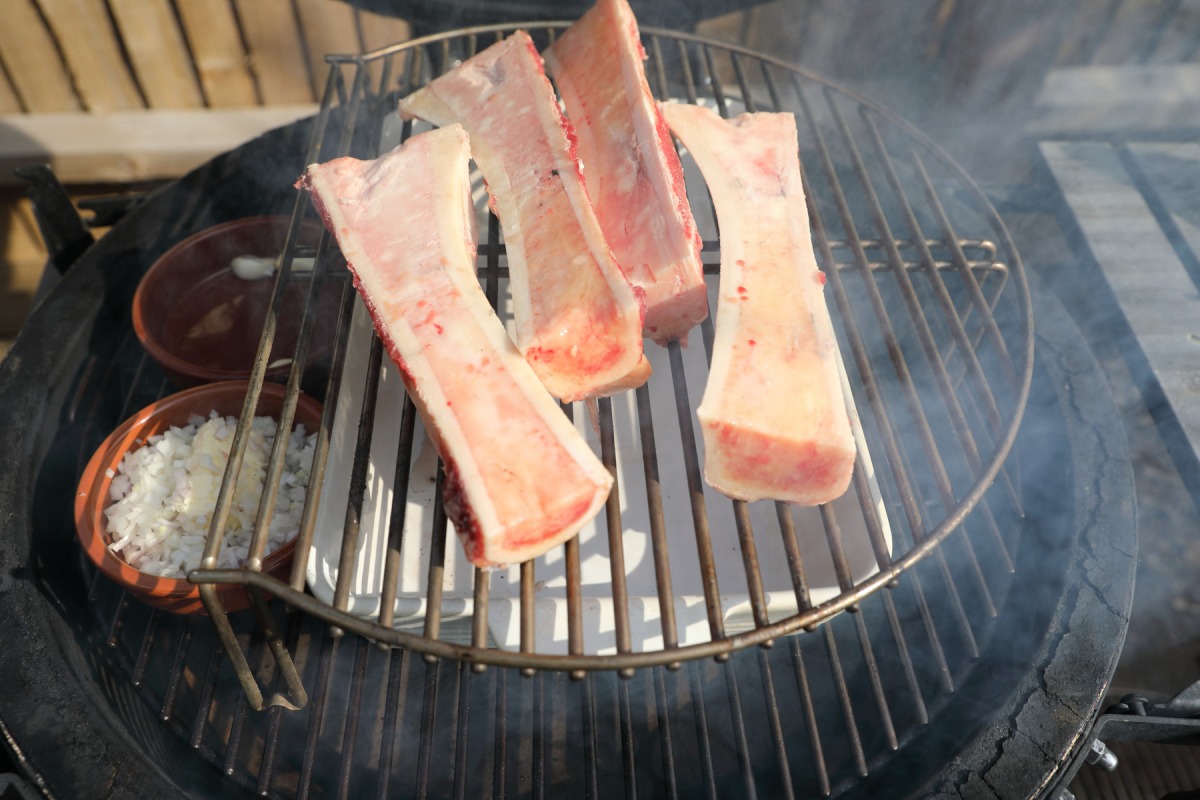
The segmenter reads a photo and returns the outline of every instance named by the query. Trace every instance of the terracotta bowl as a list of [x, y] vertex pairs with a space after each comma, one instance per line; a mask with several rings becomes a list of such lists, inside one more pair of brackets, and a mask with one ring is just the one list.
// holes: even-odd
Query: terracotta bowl
[[[206, 416], [214, 410], [225, 416], [239, 417], [247, 390], [247, 382], [220, 382], [197, 387], [166, 397], [148, 406], [120, 425], [97, 449], [85, 468], [75, 496], [75, 516], [77, 537], [88, 556], [105, 575], [148, 604], [170, 612], [184, 614], [205, 613], [198, 586], [182, 579], [160, 577], [138, 571], [109, 549], [112, 538], [107, 531], [104, 510], [111, 504], [109, 490], [117, 466], [125, 454], [143, 445], [146, 440], [172, 426], [185, 426], [192, 415]], [[282, 579], [289, 574], [295, 543], [293, 539], [263, 558], [263, 572]], [[321, 423], [322, 405], [301, 393], [295, 415], [295, 423], [304, 425], [306, 432], [316, 431]], [[267, 383], [263, 387], [255, 415], [278, 417], [285, 393], [283, 386]], [[242, 586], [224, 585], [217, 588], [226, 611], [234, 611], [249, 607], [250, 599]]]
[[[156, 260], [140, 282], [133, 298], [132, 317], [135, 332], [148, 354], [159, 363], [177, 388], [184, 388], [214, 381], [249, 379], [273, 289], [273, 276], [248, 281], [236, 276], [229, 265], [236, 256], [249, 255], [275, 259], [284, 247], [289, 224], [287, 216], [247, 217], [204, 229], [177, 244]], [[294, 279], [286, 286], [269, 363], [268, 380], [283, 380], [290, 369], [310, 285], [307, 279]], [[326, 281], [318, 299], [307, 363], [314, 364], [330, 354], [336, 331], [340, 286]], [[322, 230], [320, 223], [306, 219], [301, 229], [300, 244], [316, 246]]]

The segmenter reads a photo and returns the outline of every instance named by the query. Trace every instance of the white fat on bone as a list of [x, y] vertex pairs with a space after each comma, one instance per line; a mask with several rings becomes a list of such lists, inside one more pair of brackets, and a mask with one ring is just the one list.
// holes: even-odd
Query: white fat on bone
[[749, 500], [776, 499], [809, 506], [831, 501], [845, 492], [851, 478], [856, 452], [840, 378], [835, 336], [823, 293], [824, 277], [816, 264], [801, 177], [795, 121], [789, 113], [749, 113], [727, 120], [700, 106], [671, 103], [661, 106], [671, 129], [693, 156], [711, 192], [721, 234], [721, 270], [712, 361], [705, 391], [697, 411], [705, 446], [705, 477], [714, 488], [733, 497]]
[[492, 207], [504, 231], [518, 347], [549, 391], [564, 402], [609, 394], [644, 384], [651, 370], [642, 350], [643, 301], [614, 259], [589, 199], [574, 151], [572, 126], [563, 118], [537, 52], [527, 33], [518, 30], [399, 102], [402, 116], [422, 118], [438, 126], [460, 123], [470, 134], [472, 154], [486, 181]]
[[310, 167], [301, 180], [337, 240], [381, 339], [398, 368], [446, 467], [444, 503], [470, 561], [483, 568], [533, 559], [572, 536], [597, 512], [608, 496], [613, 480], [512, 343], [480, 287], [476, 272], [476, 241], [468, 175], [469, 143], [463, 127], [453, 125], [417, 136], [372, 162], [345, 157]]
[[604, 235], [631, 283], [643, 290], [645, 299], [644, 335], [660, 343], [683, 337], [708, 315], [707, 297], [700, 254], [701, 242], [686, 195], [681, 165], [669, 133], [648, 86], [643, 63], [645, 58], [635, 18], [627, 0], [600, 0], [556, 40], [545, 56], [577, 135], [587, 189]]

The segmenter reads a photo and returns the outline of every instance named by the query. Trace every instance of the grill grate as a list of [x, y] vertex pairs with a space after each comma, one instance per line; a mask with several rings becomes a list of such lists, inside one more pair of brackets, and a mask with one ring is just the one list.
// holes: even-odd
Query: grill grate
[[[705, 492], [691, 411], [702, 389], [678, 343], [667, 345], [667, 371], [634, 393], [661, 644], [637, 650], [632, 642], [622, 519], [626, 486], [613, 491], [604, 514], [616, 653], [584, 652], [580, 541], [564, 546], [566, 653], [539, 651], [536, 563], [519, 566], [517, 649], [488, 646], [488, 616], [494, 593], [484, 572], [474, 572], [469, 642], [460, 644], [442, 636], [448, 526], [440, 500], [441, 468], [430, 520], [423, 630], [397, 630], [394, 613], [404, 546], [403, 516], [415, 439], [413, 402], [404, 400], [397, 468], [378, 614], [369, 619], [348, 612], [360, 544], [372, 435], [380, 416], [379, 387], [384, 369], [382, 345], [373, 338], [364, 377], [344, 374], [354, 293], [344, 281], [342, 311], [305, 515], [289, 585], [257, 572], [284, 449], [277, 443], [246, 570], [212, 570], [232, 496], [228, 479], [218, 502], [203, 569], [192, 573], [253, 706], [306, 704], [304, 685], [263, 598], [264, 591], [335, 627], [434, 657], [513, 667], [567, 669], [578, 679], [589, 669], [618, 669], [627, 679], [636, 668], [706, 656], [725, 658], [735, 650], [809, 627], [857, 604], [929, 555], [947, 592], [948, 609], [969, 656], [980, 652], [968, 607], [995, 617], [998, 586], [985, 575], [985, 562], [1013, 571], [1012, 521], [1022, 515], [1013, 476], [1004, 462], [1012, 445], [1032, 375], [1032, 322], [1025, 278], [1003, 225], [977, 188], [920, 135], [872, 104], [778, 61], [687, 36], [654, 30], [647, 35], [648, 70], [659, 96], [711, 103], [724, 115], [765, 108], [797, 112], [806, 193], [818, 259], [829, 277], [829, 297], [869, 450], [875, 458], [884, 513], [871, 502], [874, 476], [860, 453], [853, 480], [874, 566], [864, 578], [853, 571], [841, 519], [833, 504], [820, 507], [820, 529], [835, 578], [834, 596], [815, 603], [793, 512], [785, 503], [774, 506], [795, 604], [773, 618], [758, 552], [767, 533], [744, 501], [731, 501], [751, 621], [742, 631], [727, 630], [728, 598], [722, 590], [710, 521], [723, 499]], [[307, 162], [343, 155], [376, 156], [400, 86], [404, 95], [512, 28], [488, 28], [401, 44], [366, 56], [330, 56], [330, 74]], [[665, 514], [658, 444], [670, 437], [671, 422], [653, 419], [651, 387], [667, 377], [671, 382], [708, 631], [704, 639], [684, 644], [677, 622]], [[362, 379], [359, 418], [334, 596], [329, 603], [303, 593], [342, 382]], [[276, 657], [288, 695], [264, 700], [214, 589], [221, 582], [250, 586], [268, 650]], [[499, 304], [503, 249], [493, 216], [479, 254], [488, 299]], [[244, 449], [241, 433], [253, 411], [271, 347], [275, 316], [267, 322], [230, 466], [235, 471]], [[617, 476], [614, 399], [602, 397], [594, 409], [602, 461]], [[290, 426], [311, 330], [306, 324], [300, 334], [280, 425]], [[310, 298], [341, 268], [327, 233], [318, 246]], [[913, 576], [912, 588], [938, 662], [947, 663], [920, 577]], [[311, 209], [300, 192], [275, 292], [286, 283], [300, 222]], [[699, 326], [705, 365], [712, 355], [713, 320]], [[872, 656], [867, 655], [877, 704], [887, 706]], [[706, 235], [705, 260], [713, 274], [719, 242]], [[902, 650], [905, 638], [893, 609], [888, 622]], [[552, 23], [534, 31], [546, 44], [558, 29]], [[695, 198], [697, 221], [706, 226], [703, 204]], [[413, 132], [413, 122], [404, 122], [398, 140]], [[583, 418], [587, 410], [567, 408], [566, 415]]]
[[[609, 499], [604, 517], [615, 653], [585, 652], [580, 541], [562, 548], [567, 652], [547, 652], [536, 645], [538, 561], [519, 566], [515, 648], [489, 647], [489, 605], [497, 602], [497, 577], [471, 569], [469, 632], [456, 642], [444, 621], [448, 525], [440, 500], [442, 469], [429, 522], [422, 630], [395, 626], [404, 547], [405, 496], [413, 490], [414, 406], [404, 399], [379, 613], [350, 614], [352, 584], [362, 549], [364, 506], [374, 430], [381, 411], [382, 346], [372, 337], [364, 375], [344, 373], [355, 293], [345, 281], [339, 337], [325, 396], [325, 412], [290, 585], [257, 572], [282, 452], [277, 445], [247, 568], [213, 570], [231, 497], [226, 480], [202, 569], [192, 573], [255, 709], [264, 704], [305, 705], [304, 685], [261, 594], [268, 591], [300, 611], [378, 642], [421, 652], [428, 657], [465, 659], [479, 672], [489, 664], [570, 671], [575, 679], [594, 669], [615, 669], [628, 678], [635, 668], [728, 654], [820, 623], [860, 602], [930, 555], [957, 633], [972, 658], [980, 653], [970, 609], [992, 618], [1014, 563], [1013, 523], [1023, 513], [1007, 457], [1030, 388], [1033, 342], [1029, 295], [1020, 263], [1001, 221], [977, 187], [921, 135], [871, 103], [779, 61], [681, 34], [648, 31], [648, 74], [658, 97], [710, 103], [726, 116], [745, 110], [787, 110], [797, 113], [805, 187], [818, 259], [828, 276], [830, 305], [873, 466], [860, 455], [853, 478], [871, 569], [864, 575], [852, 565], [845, 512], [823, 505], [814, 530], [799, 527], [789, 505], [774, 503], [777, 534], [763, 529], [763, 511], [705, 490], [692, 413], [704, 385], [695, 378], [696, 349], [669, 344], [666, 363], [632, 399], [644, 486], [630, 486], [631, 470]], [[371, 158], [385, 145], [396, 99], [511, 31], [511, 25], [418, 40], [360, 57], [331, 57], [329, 78], [307, 162], [345, 154]], [[357, 411], [357, 432], [332, 602], [304, 593], [334, 419]], [[707, 633], [688, 642], [675, 612], [680, 558], [671, 552], [663, 486], [680, 476], [662, 474], [659, 453], [665, 442], [680, 447]], [[622, 515], [631, 496], [646, 505], [650, 557], [661, 643], [634, 647]], [[223, 582], [251, 586], [260, 625], [290, 694], [264, 700], [214, 591]], [[502, 311], [503, 250], [497, 220], [489, 216], [480, 250], [481, 274], [489, 300]], [[789, 605], [780, 613], [764, 583], [760, 549], [776, 534], [790, 574]], [[709, 522], [729, 502], [743, 571], [732, 592]], [[615, 400], [603, 397], [593, 410], [602, 461], [618, 476]], [[836, 582], [828, 599], [814, 600], [809, 554], [801, 546], [814, 535], [821, 539]], [[719, 251], [711, 205], [692, 194], [708, 272], [715, 276]], [[911, 585], [947, 690], [950, 671], [920, 576]], [[310, 300], [343, 268], [327, 233], [319, 244]], [[301, 331], [281, 424], [290, 425], [311, 329]], [[298, 193], [277, 290], [286, 282], [300, 222], [310, 210], [306, 193]], [[679, 444], [671, 422], [654, 418], [652, 393], [665, 384], [673, 397]], [[861, 620], [857, 622], [876, 703], [886, 712], [887, 702]], [[274, 334], [269, 318], [251, 384], [260, 387]], [[244, 452], [240, 433], [257, 402], [252, 391], [234, 444], [231, 472]], [[891, 600], [884, 594], [890, 630], [902, 652], [907, 646]], [[354, 382], [362, 409], [338, 407], [342, 383]], [[734, 631], [728, 617], [735, 601], [749, 605], [749, 623]], [[705, 361], [712, 357], [712, 316], [698, 328]], [[562, 25], [548, 24], [531, 31], [545, 45]], [[588, 410], [568, 407], [563, 411], [582, 422]], [[396, 135], [402, 142], [414, 129], [405, 121]]]

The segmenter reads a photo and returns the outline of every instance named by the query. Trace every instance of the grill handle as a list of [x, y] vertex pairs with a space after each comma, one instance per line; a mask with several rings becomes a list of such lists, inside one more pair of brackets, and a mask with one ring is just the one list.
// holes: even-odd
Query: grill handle
[[77, 212], [65, 188], [47, 163], [17, 167], [14, 173], [29, 184], [27, 193], [33, 204], [34, 215], [48, 251], [48, 259], [60, 276], [64, 273], [95, 240]]

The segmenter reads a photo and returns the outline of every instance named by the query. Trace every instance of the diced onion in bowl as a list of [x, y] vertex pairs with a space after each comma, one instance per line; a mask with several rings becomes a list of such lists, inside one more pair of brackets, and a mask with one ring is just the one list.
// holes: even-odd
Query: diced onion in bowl
[[[236, 417], [223, 417], [214, 411], [207, 419], [194, 415], [185, 427], [173, 427], [147, 440], [143, 446], [125, 454], [112, 477], [109, 507], [105, 510], [106, 528], [113, 541], [108, 547], [138, 571], [164, 577], [183, 578], [200, 563], [236, 429]], [[254, 418], [236, 487], [217, 564], [219, 568], [236, 568], [246, 560], [277, 424], [271, 417]], [[269, 528], [265, 556], [298, 535], [315, 444], [315, 433], [306, 435], [303, 425], [297, 425], [289, 438], [282, 478]]]

